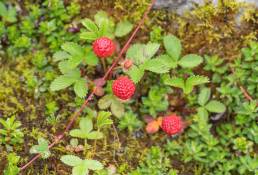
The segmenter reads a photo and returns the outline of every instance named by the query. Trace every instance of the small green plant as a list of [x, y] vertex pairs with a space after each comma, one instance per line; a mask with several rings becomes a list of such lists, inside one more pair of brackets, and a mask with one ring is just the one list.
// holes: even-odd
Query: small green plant
[[216, 100], [210, 100], [211, 94], [211, 90], [208, 88], [201, 88], [200, 95], [199, 93], [198, 100], [198, 104], [202, 107], [197, 108], [199, 115], [205, 115], [205, 118], [207, 118], [209, 114], [208, 114], [209, 112], [216, 113], [221, 113], [225, 112], [226, 108], [224, 104]]
[[129, 21], [122, 21], [115, 25], [114, 21], [109, 17], [108, 17], [107, 13], [103, 11], [99, 11], [94, 17], [94, 21], [93, 21], [90, 19], [86, 18], [82, 20], [82, 25], [87, 29], [82, 31], [80, 34], [80, 38], [82, 39], [90, 42], [96, 40], [96, 39], [104, 36], [108, 37], [112, 39], [116, 36], [117, 37], [122, 37], [126, 35], [132, 30], [133, 26]]
[[253, 172], [255, 174], [257, 174], [257, 170], [258, 164], [257, 157], [252, 157], [248, 155], [244, 155], [246, 156], [242, 156], [240, 157], [240, 161], [239, 165], [238, 170], [240, 174], [247, 174]]
[[179, 88], [183, 90], [184, 94], [189, 95], [193, 90], [195, 86], [207, 83], [209, 82], [209, 80], [208, 78], [204, 76], [196, 75], [189, 76], [186, 80], [183, 78], [178, 77], [174, 77], [170, 78], [168, 75], [164, 75], [163, 78], [165, 84], [168, 85]]
[[7, 165], [4, 171], [4, 175], [18, 175], [19, 172], [18, 163], [20, 159], [21, 158], [14, 153], [9, 153], [7, 157], [7, 161], [8, 161]]
[[97, 125], [97, 129], [95, 132], [93, 129], [93, 125], [92, 118], [88, 117], [81, 118], [80, 122], [79, 123], [79, 129], [75, 129], [71, 130], [69, 134], [73, 137], [75, 137], [80, 138], [85, 140], [85, 144], [87, 140], [87, 139], [92, 140], [100, 139], [103, 138], [103, 133], [99, 130], [102, 129], [104, 127], [113, 123], [111, 119], [110, 118], [111, 114], [110, 112], [100, 111], [97, 116], [96, 127]]
[[15, 116], [13, 115], [12, 117], [8, 118], [5, 120], [1, 118], [0, 119], [0, 124], [2, 124], [2, 130], [0, 127], [0, 144], [2, 144], [12, 146], [17, 146], [17, 144], [19, 144], [23, 143], [24, 140], [23, 139], [24, 135], [20, 128], [21, 124], [21, 122], [19, 121], [15, 121]]
[[166, 88], [164, 88], [157, 86], [152, 86], [150, 90], [147, 97], [142, 97], [142, 105], [141, 109], [140, 109], [142, 113], [146, 114], [150, 114], [152, 117], [156, 117], [158, 112], [166, 111], [169, 105], [168, 103], [168, 99], [167, 95], [168, 91]]
[[51, 154], [51, 152], [49, 150], [48, 145], [48, 141], [43, 138], [39, 138], [38, 141], [38, 145], [35, 145], [31, 147], [30, 152], [32, 154], [41, 154], [41, 156], [43, 159], [47, 159]]
[[11, 23], [16, 22], [17, 18], [16, 17], [17, 13], [15, 7], [14, 7], [9, 4], [8, 5], [8, 6], [2, 2], [0, 2], [0, 15], [3, 21], [5, 22], [9, 22]]
[[113, 124], [113, 122], [110, 118], [112, 114], [109, 112], [104, 111], [100, 111], [97, 116], [97, 118], [96, 125], [99, 130], [103, 128], [112, 124]]
[[222, 75], [228, 70], [228, 66], [226, 64], [222, 64], [224, 63], [224, 60], [216, 55], [210, 56], [206, 55], [204, 56], [205, 60], [205, 65], [203, 69], [207, 71], [211, 71], [213, 72], [212, 79], [211, 77], [212, 81], [212, 82], [216, 83], [220, 83], [222, 78], [221, 75]]
[[[160, 46], [158, 43], [138, 44], [133, 45], [127, 50], [126, 58], [132, 60], [134, 65], [127, 73], [135, 83], [139, 82], [143, 76], [145, 70], [160, 74], [168, 73], [170, 69], [174, 69], [180, 66], [183, 68], [191, 68], [195, 67], [199, 65], [203, 62], [203, 58], [197, 55], [193, 54], [189, 54], [184, 56], [180, 58], [182, 48], [180, 40], [176, 37], [171, 35], [167, 35], [163, 38], [163, 42], [166, 52], [166, 53], [153, 58]], [[199, 84], [208, 82], [208, 80], [203, 78]], [[191, 86], [198, 85], [196, 78], [192, 78], [196, 83]], [[181, 88], [185, 87], [182, 84], [180, 87]], [[190, 88], [189, 84], [186, 88]], [[193, 80], [188, 80], [191, 81]]]
[[128, 174], [131, 175], [147, 175], [151, 174], [156, 175], [173, 175], [175, 174], [175, 170], [171, 169], [171, 165], [169, 160], [159, 147], [151, 147], [146, 156], [144, 160], [140, 163], [139, 167], [135, 170]]
[[98, 107], [102, 110], [107, 110], [109, 107], [113, 115], [119, 118], [120, 118], [124, 115], [125, 111], [125, 104], [119, 100], [116, 96], [112, 94], [111, 89], [111, 84], [108, 84], [107, 88], [107, 95], [103, 96], [98, 102]]
[[137, 115], [130, 111], [131, 112], [126, 112], [124, 116], [122, 117], [121, 118], [119, 122], [119, 126], [118, 124], [119, 129], [124, 130], [126, 129], [131, 133], [136, 130], [138, 130], [143, 126], [143, 122], [142, 121], [138, 119]]
[[81, 138], [82, 139], [86, 139], [84, 140], [88, 139], [92, 140], [99, 139], [103, 138], [103, 133], [99, 131], [93, 131], [93, 126], [92, 119], [91, 119], [88, 117], [83, 117], [85, 118], [81, 118], [79, 126], [81, 127], [79, 129], [75, 129], [71, 130], [69, 134], [73, 137]]
[[237, 138], [233, 140], [234, 145], [233, 148], [237, 151], [243, 152], [245, 153], [252, 152], [253, 148], [253, 142], [249, 141], [244, 137], [237, 137]]
[[63, 75], [57, 77], [51, 84], [50, 89], [53, 91], [64, 89], [72, 85], [73, 85], [74, 92], [75, 92], [77, 96], [82, 98], [86, 96], [88, 91], [88, 84], [86, 78], [81, 77], [80, 70], [76, 67], [80, 64], [88, 65], [93, 66], [97, 65], [98, 61], [97, 57], [95, 56], [93, 52], [88, 49], [85, 49], [75, 43], [64, 43], [62, 46], [63, 51], [56, 52], [54, 56], [53, 56], [55, 61], [60, 61], [58, 66]]
[[72, 167], [72, 175], [88, 175], [90, 170], [94, 171], [103, 169], [103, 166], [99, 161], [95, 160], [87, 159], [82, 160], [82, 159], [76, 156], [72, 155], [65, 155], [61, 157], [61, 161], [65, 164]]

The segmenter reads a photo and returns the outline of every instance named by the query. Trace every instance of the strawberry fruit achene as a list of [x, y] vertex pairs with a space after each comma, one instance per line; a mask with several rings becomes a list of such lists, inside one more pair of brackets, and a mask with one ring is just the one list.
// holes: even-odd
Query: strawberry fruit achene
[[118, 98], [122, 100], [126, 100], [130, 99], [133, 95], [135, 91], [135, 85], [132, 80], [131, 80], [126, 76], [122, 76], [120, 77], [113, 82], [112, 87], [113, 94], [118, 97]]
[[184, 128], [184, 123], [181, 118], [182, 117], [180, 117], [176, 115], [171, 115], [163, 117], [161, 127], [164, 132], [171, 136], [174, 135], [178, 134], [182, 132]]
[[113, 55], [116, 47], [115, 48], [115, 43], [110, 39], [106, 37], [103, 37], [96, 39], [93, 44], [93, 50], [96, 55], [101, 58], [105, 58], [109, 57]]

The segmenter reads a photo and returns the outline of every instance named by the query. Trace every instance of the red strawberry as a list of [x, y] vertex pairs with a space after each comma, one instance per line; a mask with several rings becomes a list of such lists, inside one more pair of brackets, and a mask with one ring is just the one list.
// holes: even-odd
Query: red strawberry
[[184, 123], [181, 118], [181, 117], [178, 116], [174, 114], [172, 115], [171, 115], [163, 117], [161, 125], [162, 130], [166, 133], [171, 136], [171, 135], [175, 135], [181, 133], [184, 129]]
[[114, 52], [116, 47], [114, 42], [110, 39], [106, 37], [102, 37], [97, 39], [96, 39], [93, 44], [93, 50], [96, 55], [101, 58], [104, 58], [112, 56]]
[[112, 86], [112, 90], [115, 96], [116, 96], [122, 100], [126, 100], [131, 98], [133, 95], [135, 91], [135, 85], [132, 80], [131, 80], [126, 76], [122, 76], [120, 77], [113, 82]]

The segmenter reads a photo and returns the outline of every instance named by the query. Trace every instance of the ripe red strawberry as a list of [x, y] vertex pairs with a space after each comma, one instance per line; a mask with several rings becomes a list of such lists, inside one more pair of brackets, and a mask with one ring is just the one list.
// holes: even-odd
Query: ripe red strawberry
[[174, 114], [172, 115], [171, 115], [163, 117], [161, 125], [162, 130], [166, 133], [171, 136], [171, 135], [175, 135], [181, 133], [183, 131], [184, 127], [184, 123], [181, 118], [181, 117], [178, 116]]
[[97, 39], [96, 39], [93, 44], [93, 50], [96, 55], [101, 58], [106, 58], [112, 56], [114, 52], [116, 47], [114, 42], [110, 39], [106, 37], [102, 37]]
[[120, 77], [113, 82], [112, 87], [113, 94], [119, 98], [123, 100], [126, 100], [131, 98], [135, 91], [135, 85], [132, 80], [131, 80], [126, 76], [122, 76]]

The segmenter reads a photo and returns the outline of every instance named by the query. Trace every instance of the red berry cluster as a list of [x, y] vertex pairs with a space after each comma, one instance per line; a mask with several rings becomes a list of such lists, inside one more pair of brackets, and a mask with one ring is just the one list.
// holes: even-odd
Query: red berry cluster
[[163, 117], [161, 125], [162, 130], [166, 133], [171, 136], [174, 135], [181, 133], [184, 129], [184, 123], [181, 118], [181, 117], [178, 116], [174, 114], [175, 115], [171, 115]]
[[93, 50], [96, 55], [101, 58], [105, 58], [109, 57], [113, 55], [116, 48], [115, 43], [110, 39], [106, 37], [102, 37], [97, 39], [96, 39], [93, 44]]
[[122, 76], [120, 77], [113, 82], [112, 86], [112, 90], [115, 96], [116, 96], [122, 100], [126, 100], [130, 99], [133, 95], [135, 91], [135, 85], [132, 80], [131, 80], [126, 76]]

